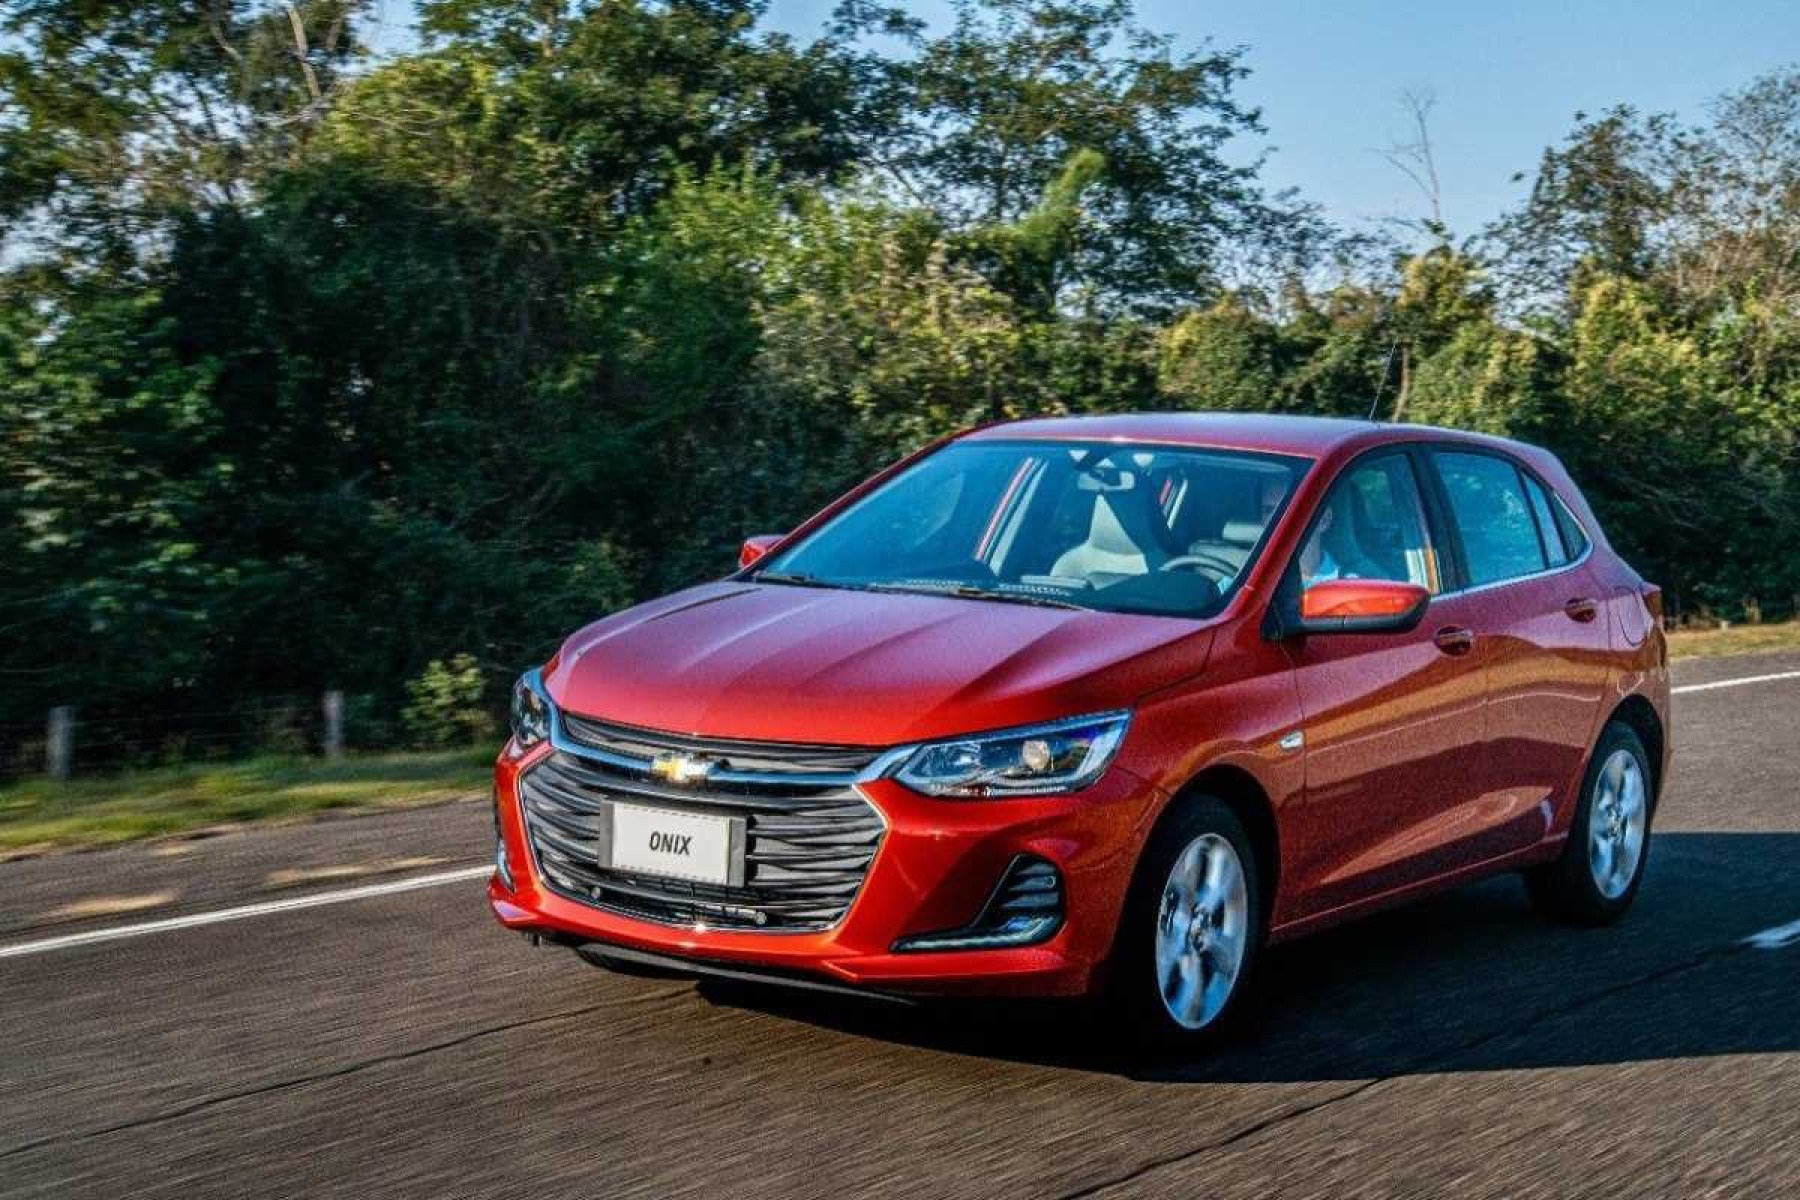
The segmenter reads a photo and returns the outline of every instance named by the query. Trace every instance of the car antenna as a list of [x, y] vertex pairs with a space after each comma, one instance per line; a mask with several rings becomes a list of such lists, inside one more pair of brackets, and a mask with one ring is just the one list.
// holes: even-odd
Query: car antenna
[[1367, 419], [1371, 421], [1377, 420], [1377, 415], [1387, 380], [1390, 375], [1394, 356], [1397, 350], [1399, 340], [1397, 336], [1390, 344], [1389, 350], [1384, 361], [1384, 369], [1370, 407]]

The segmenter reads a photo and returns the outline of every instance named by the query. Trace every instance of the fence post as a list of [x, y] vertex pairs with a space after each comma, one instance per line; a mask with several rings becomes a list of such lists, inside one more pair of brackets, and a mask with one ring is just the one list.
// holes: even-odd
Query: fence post
[[46, 752], [46, 770], [51, 779], [66, 780], [70, 777], [73, 743], [74, 709], [70, 706], [62, 705], [50, 708], [47, 723]]
[[344, 751], [343, 728], [343, 692], [334, 689], [324, 693], [323, 702], [324, 733], [323, 738], [323, 749], [326, 757], [333, 760], [341, 758]]

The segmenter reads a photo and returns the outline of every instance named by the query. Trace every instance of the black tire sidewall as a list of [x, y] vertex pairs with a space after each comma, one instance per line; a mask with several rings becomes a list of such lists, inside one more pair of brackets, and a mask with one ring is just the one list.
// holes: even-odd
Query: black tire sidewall
[[[1175, 800], [1159, 822], [1138, 862], [1116, 937], [1107, 990], [1108, 1007], [1126, 1044], [1152, 1049], [1186, 1049], [1206, 1044], [1230, 1029], [1243, 1010], [1243, 999], [1250, 987], [1266, 931], [1267, 909], [1258, 857], [1248, 831], [1228, 805], [1213, 796], [1198, 794]], [[1229, 1000], [1216, 1018], [1198, 1031], [1184, 1027], [1170, 1017], [1162, 1000], [1155, 964], [1155, 937], [1163, 887], [1177, 858], [1194, 839], [1210, 832], [1225, 838], [1238, 854], [1246, 883], [1251, 923], [1243, 959]]]
[[[1584, 774], [1580, 798], [1563, 853], [1558, 860], [1533, 880], [1535, 897], [1554, 915], [1585, 924], [1607, 924], [1619, 919], [1631, 906], [1645, 876], [1651, 852], [1651, 829], [1658, 801], [1655, 779], [1645, 746], [1636, 731], [1623, 722], [1613, 720], [1602, 732]], [[1633, 878], [1623, 893], [1614, 899], [1603, 895], [1593, 877], [1588, 850], [1591, 824], [1600, 775], [1605, 763], [1622, 748], [1635, 756], [1646, 784], [1645, 843]]]

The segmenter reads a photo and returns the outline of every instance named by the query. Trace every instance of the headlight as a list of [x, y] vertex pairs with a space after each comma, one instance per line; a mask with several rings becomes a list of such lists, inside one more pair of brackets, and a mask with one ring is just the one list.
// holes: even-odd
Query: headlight
[[534, 670], [525, 674], [515, 683], [511, 701], [511, 729], [516, 744], [521, 750], [529, 748], [549, 738], [552, 706], [543, 689], [540, 673]]
[[1077, 791], [1095, 782], [1111, 762], [1129, 725], [1130, 713], [1114, 712], [1038, 726], [973, 736], [920, 746], [895, 773], [903, 784], [928, 795], [968, 798], [1044, 795]]

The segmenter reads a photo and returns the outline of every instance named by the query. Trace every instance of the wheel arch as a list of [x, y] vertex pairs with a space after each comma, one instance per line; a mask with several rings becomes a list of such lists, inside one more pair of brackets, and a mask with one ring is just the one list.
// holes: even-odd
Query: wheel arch
[[1664, 780], [1666, 745], [1666, 732], [1660, 715], [1653, 704], [1643, 695], [1634, 693], [1623, 698], [1608, 716], [1607, 725], [1617, 722], [1624, 724], [1634, 732], [1643, 744], [1648, 757], [1652, 781], [1653, 803], [1660, 801]]
[[1261, 919], [1268, 922], [1276, 910], [1281, 882], [1280, 837], [1273, 804], [1266, 788], [1250, 771], [1230, 764], [1214, 764], [1200, 771], [1174, 795], [1165, 811], [1172, 811], [1186, 799], [1196, 795], [1212, 796], [1224, 803], [1244, 826], [1251, 839], [1256, 854], [1258, 875], [1262, 885], [1264, 908]]

